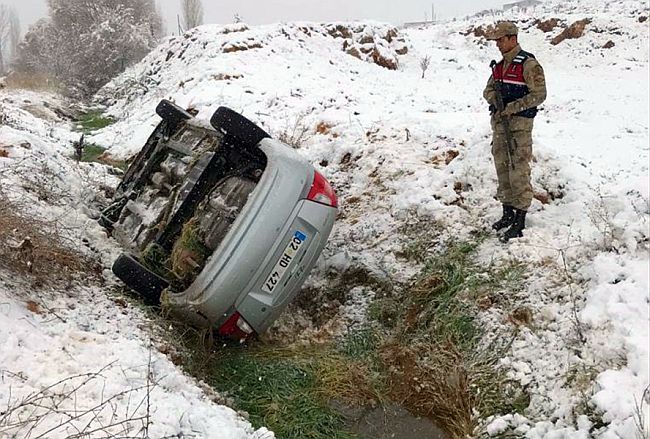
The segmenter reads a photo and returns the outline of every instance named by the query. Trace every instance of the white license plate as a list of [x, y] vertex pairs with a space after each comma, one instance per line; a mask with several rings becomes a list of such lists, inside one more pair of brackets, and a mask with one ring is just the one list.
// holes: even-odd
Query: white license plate
[[291, 265], [299, 250], [308, 237], [300, 231], [296, 231], [292, 239], [287, 246], [262, 287], [262, 291], [269, 293], [272, 293], [281, 282], [286, 272]]

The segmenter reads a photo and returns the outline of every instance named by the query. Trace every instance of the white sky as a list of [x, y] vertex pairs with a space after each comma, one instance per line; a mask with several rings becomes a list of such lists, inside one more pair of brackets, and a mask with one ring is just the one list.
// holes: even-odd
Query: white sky
[[[235, 13], [239, 14], [247, 24], [257, 24], [300, 20], [315, 21], [324, 21], [366, 19], [373, 19], [398, 24], [408, 21], [420, 21], [431, 17], [432, 1], [427, 0], [251, 0], [203, 0], [206, 23], [231, 23]], [[438, 18], [448, 18], [465, 15], [484, 9], [499, 7], [510, 0], [438, 0], [433, 2]], [[37, 19], [46, 15], [47, 11], [45, 0], [0, 0], [0, 4], [5, 4], [14, 7], [18, 13], [24, 30]], [[167, 22], [168, 32], [176, 30], [176, 15], [179, 11], [180, 0], [156, 0]]]

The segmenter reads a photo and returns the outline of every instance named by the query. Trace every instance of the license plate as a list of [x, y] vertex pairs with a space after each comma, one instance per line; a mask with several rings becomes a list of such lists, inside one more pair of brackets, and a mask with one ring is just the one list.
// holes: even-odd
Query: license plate
[[286, 272], [291, 265], [299, 250], [306, 240], [308, 236], [297, 230], [281, 256], [275, 265], [263, 286], [261, 290], [271, 294], [282, 280]]

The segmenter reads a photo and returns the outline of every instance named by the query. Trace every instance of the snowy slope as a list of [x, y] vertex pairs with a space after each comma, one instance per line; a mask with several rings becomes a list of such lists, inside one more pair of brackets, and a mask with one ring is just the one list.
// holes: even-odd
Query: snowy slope
[[[250, 424], [231, 409], [211, 401], [220, 399], [184, 374], [166, 357], [158, 351], [163, 348], [152, 337], [153, 325], [142, 312], [107, 296], [108, 285], [101, 285], [92, 274], [91, 258], [84, 277], [49, 272], [35, 262], [32, 275], [17, 276], [14, 268], [21, 263], [7, 252], [0, 255], [0, 315], [0, 438], [40, 437], [44, 438], [89, 437], [212, 437], [239, 439], [269, 439], [274, 436], [264, 428], [254, 432]], [[77, 253], [91, 257], [96, 254], [109, 262], [120, 251], [95, 221], [93, 209], [102, 187], [114, 186], [117, 181], [104, 166], [71, 161], [71, 141], [79, 136], [70, 132], [70, 126], [48, 109], [62, 104], [56, 96], [23, 92], [3, 92], [0, 101], [3, 117], [0, 134], [0, 193], [26, 214], [24, 224], [44, 224], [53, 241], [65, 242], [65, 247], [47, 246], [43, 251], [51, 251], [54, 258], [62, 258]], [[27, 228], [2, 229], [0, 247], [29, 239]], [[0, 203], [0, 219], [3, 215], [9, 204]], [[107, 269], [104, 276], [114, 279]], [[64, 247], [75, 253], [63, 252]]]
[[[394, 256], [400, 244], [396, 229], [415, 215], [445, 226], [442, 233], [464, 234], [498, 216], [499, 206], [493, 199], [495, 180], [489, 150], [490, 130], [481, 92], [489, 73], [489, 60], [499, 56], [494, 46], [465, 33], [470, 28], [503, 18], [515, 19], [523, 30], [520, 39], [524, 48], [536, 54], [546, 71], [549, 96], [535, 125], [534, 185], [541, 198], [551, 198], [550, 205], [534, 200], [525, 238], [505, 247], [489, 241], [480, 251], [485, 261], [523, 261], [530, 267], [525, 292], [512, 292], [511, 306], [526, 306], [534, 312], [534, 327], [522, 329], [504, 363], [532, 394], [527, 417], [506, 415], [493, 421], [487, 431], [495, 434], [509, 427], [530, 437], [635, 436], [635, 412], [648, 413], [648, 321], [648, 42], [647, 7], [644, 2], [549, 1], [533, 10], [504, 16], [463, 20], [404, 32], [411, 50], [398, 58], [400, 66], [396, 72], [354, 59], [340, 50], [341, 41], [314, 31], [308, 35], [300, 29], [319, 25], [275, 25], [248, 30], [241, 38], [264, 42], [263, 48], [225, 54], [203, 49], [200, 41], [217, 41], [217, 47], [233, 36], [207, 26], [196, 32], [197, 44], [186, 48], [182, 62], [166, 56], [180, 43], [172, 41], [104, 90], [102, 96], [120, 96], [109, 112], [127, 119], [96, 137], [122, 156], [136, 151], [156, 119], [151, 111], [163, 96], [200, 110], [200, 117], [207, 119], [218, 105], [232, 106], [278, 136], [298, 123], [308, 127], [311, 135], [300, 150], [333, 181], [343, 201], [342, 216], [312, 284], [325, 285], [321, 274], [359, 264], [393, 279], [406, 280], [415, 271]], [[549, 41], [565, 27], [585, 17], [591, 19], [584, 36], [552, 46]], [[509, 309], [492, 307], [480, 317], [495, 330], [506, 324]], [[537, 28], [534, 21], [558, 18], [561, 25], [547, 34]], [[588, 371], [592, 379], [585, 388], [572, 378], [577, 370]], [[427, 54], [433, 58], [425, 79], [420, 79], [420, 59]], [[147, 84], [148, 92], [125, 93], [124, 84]], [[593, 425], [595, 412], [607, 426]], [[324, 133], [315, 134], [319, 123], [328, 124]], [[446, 167], [450, 151], [460, 152]], [[341, 316], [358, 315], [344, 307]], [[610, 39], [615, 47], [602, 48]], [[227, 75], [237, 79], [217, 80]]]
[[[309, 281], [312, 286], [326, 286], [328, 272], [359, 266], [392, 280], [407, 281], [418, 269], [396, 255], [403, 245], [397, 230], [407, 222], [428, 221], [445, 236], [461, 239], [494, 220], [500, 209], [493, 197], [496, 184], [490, 153], [490, 127], [481, 93], [489, 73], [488, 62], [499, 55], [494, 46], [465, 33], [470, 27], [487, 24], [495, 18], [514, 18], [520, 26], [522, 47], [536, 54], [546, 72], [549, 96], [535, 124], [533, 184], [541, 199], [550, 198], [548, 205], [534, 200], [524, 238], [505, 247], [491, 240], [481, 246], [480, 256], [486, 264], [525, 263], [528, 269], [524, 291], [505, 291], [508, 302], [482, 311], [480, 318], [491, 333], [509, 326], [508, 317], [514, 307], [525, 306], [533, 311], [533, 325], [521, 328], [503, 364], [527, 389], [532, 397], [525, 415], [509, 414], [485, 421], [485, 432], [494, 435], [511, 430], [530, 438], [637, 437], [636, 414], [650, 418], [648, 395], [649, 339], [648, 247], [650, 221], [648, 154], [648, 21], [638, 21], [649, 13], [647, 4], [639, 1], [550, 0], [535, 9], [505, 16], [459, 20], [426, 28], [399, 31], [409, 44], [408, 54], [396, 55], [402, 44], [382, 42], [391, 27], [377, 23], [351, 24], [355, 45], [365, 38], [400, 65], [393, 71], [356, 58], [342, 50], [345, 38], [329, 35], [327, 26], [310, 23], [270, 25], [248, 29], [231, 26], [205, 26], [163, 44], [144, 60], [103, 89], [97, 97], [119, 121], [93, 138], [122, 158], [138, 151], [158, 119], [153, 110], [162, 97], [196, 108], [206, 121], [220, 104], [238, 110], [278, 137], [309, 129], [299, 150], [334, 183], [342, 204], [340, 218], [322, 259]], [[334, 332], [359, 319], [373, 291], [356, 288], [326, 330]], [[561, 26], [546, 34], [536, 27], [534, 19], [557, 18], [566, 25], [589, 17], [585, 36], [552, 46], [549, 41], [562, 30]], [[318, 336], [322, 331], [305, 320], [280, 322], [276, 332]], [[420, 58], [430, 54], [432, 63], [421, 80]], [[0, 140], [23, 135], [1, 128]], [[140, 351], [139, 364], [146, 364], [146, 349]], [[103, 248], [110, 245], [94, 237], [92, 242]], [[602, 48], [611, 39], [613, 48]]]

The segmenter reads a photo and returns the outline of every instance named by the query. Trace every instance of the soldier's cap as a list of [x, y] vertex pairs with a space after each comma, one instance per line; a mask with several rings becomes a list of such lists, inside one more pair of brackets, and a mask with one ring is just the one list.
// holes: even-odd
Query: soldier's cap
[[518, 34], [518, 30], [517, 26], [513, 23], [508, 21], [501, 21], [496, 24], [492, 31], [487, 33], [487, 40], [496, 40], [502, 37], [507, 36], [514, 36]]

